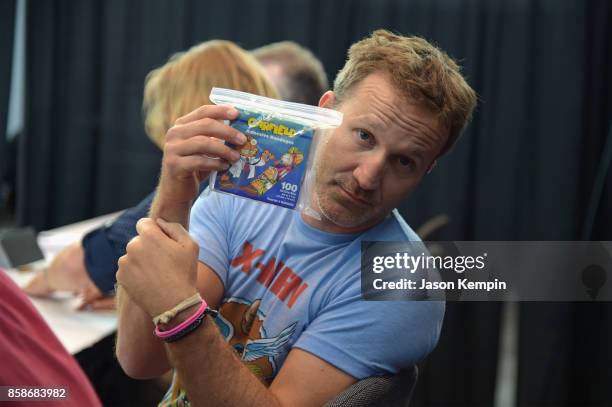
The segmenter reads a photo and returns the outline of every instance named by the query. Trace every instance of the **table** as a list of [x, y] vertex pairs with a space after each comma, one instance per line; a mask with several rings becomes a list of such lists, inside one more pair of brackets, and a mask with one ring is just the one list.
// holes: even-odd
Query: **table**
[[[110, 311], [81, 311], [77, 310], [81, 300], [70, 293], [61, 292], [55, 294], [50, 298], [31, 298], [32, 302], [61, 342], [71, 354], [75, 354], [91, 346], [103, 338], [115, 332], [117, 325], [117, 319], [115, 313]], [[39, 233], [38, 238], [38, 243], [46, 259], [36, 264], [33, 268], [40, 268], [46, 264], [61, 250], [69, 244], [79, 240], [89, 231], [117, 218], [122, 212], [117, 212]], [[23, 286], [32, 278], [35, 272], [21, 272], [10, 268], [7, 273], [19, 286]]]

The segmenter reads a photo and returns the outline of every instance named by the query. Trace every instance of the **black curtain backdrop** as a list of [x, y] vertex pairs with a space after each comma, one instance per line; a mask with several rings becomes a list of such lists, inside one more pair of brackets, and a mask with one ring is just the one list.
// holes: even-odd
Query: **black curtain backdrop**
[[[7, 164], [9, 159], [7, 155], [7, 148], [6, 129], [7, 123], [11, 76], [13, 46], [16, 0], [7, 0], [0, 2], [0, 62], [0, 95], [0, 189], [2, 186], [2, 182], [8, 169]], [[0, 194], [0, 209], [2, 209], [3, 203], [2, 197]]]
[[[331, 79], [342, 66], [350, 44], [377, 28], [424, 36], [458, 59], [481, 100], [473, 122], [454, 152], [445, 157], [401, 209], [410, 224], [416, 227], [436, 214], [447, 213], [451, 222], [435, 236], [439, 240], [578, 240], [611, 116], [611, 5], [607, 0], [468, 0], [338, 0], [228, 0], [221, 2], [146, 0], [31, 1], [28, 14], [27, 129], [21, 148], [20, 199], [18, 211], [20, 222], [43, 229], [118, 210], [134, 204], [155, 187], [161, 154], [144, 136], [140, 106], [146, 72], [164, 63], [170, 54], [204, 40], [219, 38], [234, 40], [247, 49], [288, 38], [309, 47], [324, 63]], [[612, 405], [610, 378], [611, 309], [607, 304], [521, 304], [518, 405]], [[492, 406], [497, 363], [501, 304], [449, 303], [440, 344], [422, 367], [414, 404], [420, 406]], [[611, 240], [612, 180], [608, 177], [592, 238]]]

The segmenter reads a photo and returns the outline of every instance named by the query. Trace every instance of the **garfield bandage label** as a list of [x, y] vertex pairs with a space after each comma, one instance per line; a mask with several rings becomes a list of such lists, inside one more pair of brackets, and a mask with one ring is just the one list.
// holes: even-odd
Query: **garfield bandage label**
[[298, 202], [313, 137], [312, 127], [287, 120], [278, 119], [268, 114], [255, 112], [239, 108], [240, 116], [230, 124], [245, 135], [248, 141], [241, 145], [228, 144], [240, 153], [240, 158], [228, 170], [219, 172], [214, 181], [213, 189], [288, 208], [294, 209]]

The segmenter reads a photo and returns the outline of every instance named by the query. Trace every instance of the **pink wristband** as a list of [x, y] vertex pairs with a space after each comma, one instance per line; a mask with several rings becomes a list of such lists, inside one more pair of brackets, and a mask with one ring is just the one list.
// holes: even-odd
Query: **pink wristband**
[[157, 325], [154, 332], [157, 337], [162, 338], [167, 338], [175, 335], [190, 325], [203, 314], [204, 314], [207, 308], [207, 303], [203, 298], [199, 307], [196, 312], [187, 319], [178, 325], [171, 329], [167, 331], [161, 331]]

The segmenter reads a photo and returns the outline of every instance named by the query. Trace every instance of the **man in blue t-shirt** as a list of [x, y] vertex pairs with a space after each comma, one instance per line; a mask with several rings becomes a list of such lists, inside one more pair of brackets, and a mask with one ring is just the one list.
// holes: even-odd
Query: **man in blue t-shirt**
[[[309, 199], [316, 216], [217, 193], [200, 196], [190, 213], [199, 181], [213, 170], [226, 169], [238, 159], [236, 152], [213, 138], [241, 144], [246, 137], [222, 122], [236, 118], [238, 112], [229, 106], [205, 106], [179, 119], [167, 135], [159, 187], [149, 217], [137, 223], [138, 236], [128, 244], [127, 255], [119, 259], [120, 309], [117, 356], [127, 373], [136, 377], [154, 376], [174, 367], [175, 379], [162, 404], [179, 404], [189, 401], [214, 405], [240, 405], [248, 401], [255, 405], [321, 405], [361, 378], [394, 372], [414, 364], [427, 355], [436, 344], [443, 316], [442, 302], [367, 302], [360, 299], [360, 241], [365, 240], [419, 240], [393, 209], [413, 191], [438, 158], [452, 147], [471, 116], [477, 98], [450, 57], [421, 38], [400, 36], [381, 30], [350, 47], [348, 60], [336, 79], [333, 90], [323, 94], [318, 105], [343, 112], [343, 123], [326, 136], [317, 154], [315, 177]], [[218, 318], [199, 317], [201, 303], [180, 307], [177, 315], [170, 311], [199, 292], [210, 306], [219, 310]], [[157, 323], [157, 335], [151, 318], [167, 314], [171, 319]], [[165, 343], [158, 338], [166, 333], [178, 340]]]
[[[88, 306], [94, 309], [105, 309], [114, 308], [114, 292], [118, 259], [125, 254], [125, 246], [137, 234], [135, 227], [137, 220], [148, 215], [155, 193], [153, 192], [135, 206], [126, 210], [114, 221], [90, 232], [80, 241], [69, 245], [56, 256], [44, 272], [38, 275], [23, 289], [30, 294], [37, 296], [47, 296], [56, 291], [69, 291], [80, 292], [83, 298], [83, 306]], [[322, 64], [311, 51], [292, 41], [283, 41], [266, 45], [251, 51], [253, 55], [262, 66], [283, 100], [301, 103], [316, 105], [320, 97], [328, 88], [328, 80]], [[207, 95], [196, 95], [192, 93], [201, 89], [195, 87], [188, 90], [164, 84], [181, 83], [186, 75], [178, 75], [174, 76], [166, 76], [166, 82], [152, 81], [150, 76], [146, 83], [150, 83], [150, 93], [154, 100], [162, 101], [169, 97], [190, 101], [186, 104], [176, 103], [186, 109], [199, 101], [207, 100]], [[164, 109], [150, 109], [145, 112], [145, 121], [153, 121], [157, 123], [171, 123], [176, 119], [170, 115], [174, 112]], [[160, 146], [164, 143], [157, 138], [151, 128], [147, 128], [148, 136]], [[202, 68], [199, 76], [204, 77], [212, 72]], [[207, 186], [207, 179], [200, 186], [201, 190]], [[175, 61], [172, 66], [180, 71]], [[218, 82], [218, 77], [211, 85]], [[167, 127], [160, 135], [165, 134]], [[190, 70], [195, 67], [187, 66]]]

